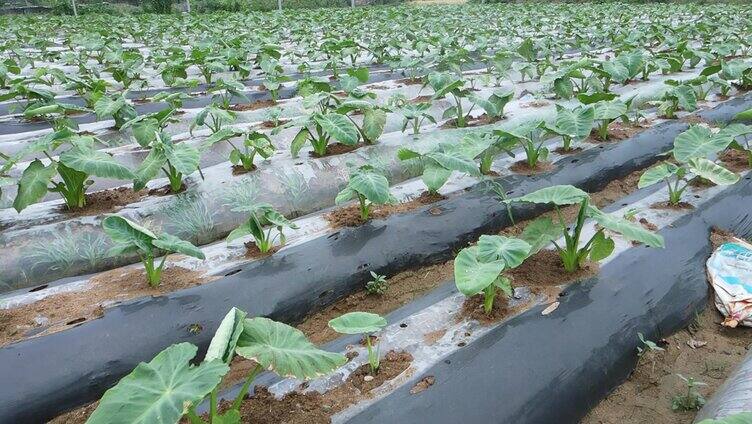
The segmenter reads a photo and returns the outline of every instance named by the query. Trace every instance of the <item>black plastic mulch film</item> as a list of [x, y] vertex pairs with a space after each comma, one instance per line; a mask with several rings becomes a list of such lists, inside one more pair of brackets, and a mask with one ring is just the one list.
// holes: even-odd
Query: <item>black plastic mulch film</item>
[[718, 227], [730, 231], [741, 237], [752, 237], [752, 181], [749, 176], [660, 232], [665, 237], [666, 249], [632, 248], [601, 268], [597, 277], [569, 286], [554, 313], [542, 317], [541, 312], [545, 305], [536, 307], [495, 328], [425, 372], [435, 377], [435, 384], [417, 396], [409, 394], [410, 387], [401, 387], [351, 419], [349, 423], [472, 423], [559, 424], [576, 423], [610, 391], [625, 380], [636, 365], [637, 332], [643, 332], [648, 339], [659, 339], [689, 325], [697, 312], [708, 304], [708, 285], [706, 281], [705, 262], [712, 252], [709, 238], [712, 227]]
[[[215, 282], [156, 297], [137, 299], [107, 309], [103, 317], [54, 334], [26, 340], [0, 348], [0, 374], [8, 384], [0, 385], [0, 423], [39, 423], [95, 399], [142, 361], [147, 361], [171, 343], [189, 341], [205, 349], [214, 331], [229, 308], [236, 306], [255, 316], [266, 316], [288, 323], [297, 323], [309, 314], [362, 287], [371, 270], [388, 276], [406, 269], [437, 263], [451, 258], [451, 254], [482, 234], [496, 232], [509, 224], [506, 208], [481, 183], [461, 195], [410, 213], [373, 221], [356, 228], [348, 229], [287, 249], [267, 259], [251, 263]], [[609, 182], [656, 162], [658, 154], [670, 150], [674, 137], [689, 126], [684, 122], [672, 121], [651, 128], [626, 141], [602, 146], [559, 161], [555, 171], [545, 175], [501, 177], [498, 181], [515, 196], [556, 184], [573, 184], [587, 191], [598, 191]], [[726, 102], [715, 109], [696, 114], [703, 120], [726, 123], [737, 113], [752, 106], [752, 94]], [[520, 220], [544, 212], [543, 207], [522, 205], [514, 208], [514, 216]], [[442, 211], [437, 216], [427, 211], [438, 207]], [[204, 330], [196, 334], [189, 332], [197, 325]], [[508, 360], [498, 359], [497, 368]]]

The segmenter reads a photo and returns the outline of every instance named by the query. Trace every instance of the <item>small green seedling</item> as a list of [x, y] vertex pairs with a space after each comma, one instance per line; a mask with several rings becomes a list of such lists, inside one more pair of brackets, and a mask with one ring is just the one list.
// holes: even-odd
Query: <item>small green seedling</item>
[[[275, 149], [269, 137], [265, 134], [255, 131], [245, 131], [233, 128], [222, 128], [205, 139], [201, 146], [201, 150], [205, 151], [218, 142], [226, 141], [232, 148], [229, 158], [231, 163], [236, 166], [240, 165], [244, 171], [251, 171], [256, 168], [254, 161], [257, 154], [264, 159], [269, 159], [274, 153]], [[242, 137], [242, 145], [239, 147], [231, 140], [237, 137]]]
[[548, 148], [543, 146], [545, 139], [541, 130], [544, 126], [543, 120], [531, 120], [509, 130], [494, 130], [493, 134], [499, 137], [500, 141], [518, 145], [523, 148], [526, 156], [526, 163], [529, 169], [536, 169], [540, 162], [544, 161], [548, 158], [549, 152]]
[[347, 186], [336, 196], [335, 203], [340, 204], [356, 197], [359, 202], [360, 208], [360, 216], [363, 221], [368, 220], [371, 210], [372, 205], [377, 204], [382, 204], [395, 203], [396, 199], [389, 192], [389, 183], [386, 177], [375, 168], [369, 165], [364, 165], [357, 168], [351, 168]]
[[686, 393], [677, 395], [672, 398], [672, 410], [677, 411], [686, 411], [699, 410], [706, 402], [705, 398], [697, 391], [697, 387], [702, 386], [706, 386], [707, 384], [703, 382], [697, 381], [692, 377], [685, 377], [680, 374], [676, 374], [680, 379], [684, 381], [686, 388]]
[[137, 253], [140, 257], [146, 271], [148, 284], [152, 287], [158, 287], [167, 256], [163, 256], [162, 260], [157, 267], [154, 260], [159, 252], [172, 253], [179, 253], [200, 259], [205, 259], [204, 253], [191, 243], [169, 234], [163, 233], [158, 236], [149, 229], [125, 218], [115, 215], [109, 215], [103, 221], [102, 225], [104, 231], [115, 243], [108, 253], [109, 256], [116, 256], [128, 253]]
[[643, 334], [638, 332], [638, 337], [642, 345], [637, 347], [638, 352], [638, 356], [642, 356], [646, 352], [651, 352], [662, 351], [666, 350], [657, 345], [655, 342], [645, 339]]
[[553, 125], [546, 125], [545, 128], [548, 132], [561, 136], [563, 141], [562, 151], [567, 152], [572, 151], [572, 143], [581, 141], [588, 137], [592, 130], [594, 121], [594, 111], [593, 107], [585, 106], [579, 106], [573, 109], [568, 109], [558, 104], [556, 105], [557, 115]]
[[384, 295], [388, 288], [388, 283], [385, 275], [380, 275], [372, 271], [370, 272], [372, 280], [368, 282], [365, 287], [366, 291], [369, 295]]
[[[620, 235], [628, 240], [640, 242], [652, 247], [664, 247], [663, 237], [625, 219], [611, 214], [607, 214], [590, 204], [590, 198], [587, 193], [571, 185], [559, 185], [541, 189], [521, 197], [505, 200], [507, 204], [518, 202], [553, 205], [559, 221], [554, 223], [551, 218], [539, 218], [528, 225], [520, 237], [532, 246], [531, 254], [536, 253], [552, 241], [561, 258], [564, 268], [568, 272], [575, 272], [580, 268], [588, 257], [595, 262], [605, 259], [613, 252], [615, 245], [613, 239], [606, 235], [606, 230]], [[564, 219], [559, 208], [563, 206], [580, 204], [576, 222], [572, 229]], [[585, 244], [580, 247], [580, 241], [586, 218], [594, 220], [599, 226], [597, 230]], [[560, 245], [555, 239], [564, 237], [564, 244]]]
[[[223, 424], [240, 422], [240, 408], [256, 376], [266, 369], [281, 376], [309, 380], [329, 373], [348, 361], [344, 355], [320, 350], [308, 340], [302, 332], [290, 326], [264, 318], [247, 318], [244, 312], [233, 307], [222, 321], [211, 341], [203, 361], [193, 366], [198, 348], [190, 343], [175, 344], [162, 351], [148, 363], [140, 363], [133, 371], [105, 393], [95, 411], [87, 420], [87, 424], [136, 423], [178, 423], [184, 416], [193, 424]], [[220, 414], [217, 394], [222, 377], [230, 370], [229, 365], [235, 354], [254, 361], [256, 365], [247, 377], [238, 394], [228, 408]], [[195, 408], [209, 395], [208, 421], [199, 416]]]
[[641, 176], [638, 183], [638, 188], [644, 188], [663, 181], [667, 184], [670, 205], [679, 205], [682, 195], [689, 185], [690, 180], [689, 176], [694, 175], [718, 185], [730, 185], [736, 183], [740, 177], [731, 171], [706, 158], [706, 156], [722, 151], [732, 143], [737, 133], [735, 124], [716, 134], [704, 126], [695, 125], [676, 137], [672, 151], [673, 161], [664, 161], [646, 170]]
[[342, 334], [363, 334], [365, 339], [368, 352], [368, 357], [371, 373], [374, 374], [378, 371], [380, 361], [379, 358], [378, 348], [374, 349], [371, 340], [371, 334], [379, 331], [388, 324], [386, 319], [377, 314], [362, 312], [351, 312], [329, 321], [328, 325], [335, 331]]
[[[266, 253], [270, 251], [275, 241], [279, 237], [281, 246], [285, 244], [286, 240], [283, 230], [285, 227], [293, 229], [299, 229], [297, 225], [286, 218], [269, 204], [262, 203], [254, 205], [237, 207], [232, 209], [232, 211], [239, 212], [246, 212], [250, 215], [246, 222], [231, 232], [226, 239], [227, 243], [250, 234], [254, 237], [254, 242], [261, 253]], [[273, 229], [277, 229], [277, 234], [272, 236]], [[265, 226], [270, 226], [265, 233], [264, 230]]]
[[484, 300], [484, 312], [489, 315], [492, 310], [494, 301], [499, 289], [510, 298], [513, 292], [510, 279], [501, 275], [503, 271], [517, 267], [528, 257], [532, 246], [523, 240], [493, 235], [482, 235], [476, 245], [461, 250], [454, 261], [454, 268], [455, 284], [460, 292], [469, 297], [483, 292]]

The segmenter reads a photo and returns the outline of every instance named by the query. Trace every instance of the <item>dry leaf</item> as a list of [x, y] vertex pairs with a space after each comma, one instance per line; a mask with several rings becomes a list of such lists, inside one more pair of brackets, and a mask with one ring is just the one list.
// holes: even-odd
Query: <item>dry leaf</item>
[[560, 303], [560, 302], [556, 301], [558, 302], [554, 302], [544, 309], [541, 313], [541, 315], [547, 315], [557, 309]]

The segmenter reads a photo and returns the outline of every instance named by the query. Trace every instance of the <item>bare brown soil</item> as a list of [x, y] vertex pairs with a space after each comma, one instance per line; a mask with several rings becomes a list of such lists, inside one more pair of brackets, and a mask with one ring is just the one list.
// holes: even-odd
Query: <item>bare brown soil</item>
[[[476, 118], [469, 118], [466, 122], [466, 127], [473, 127], [487, 125], [503, 120], [503, 116], [495, 117], [491, 117], [484, 113]], [[445, 122], [441, 127], [443, 129], [454, 128], [458, 128], [457, 123], [457, 119], [453, 118]]]
[[83, 208], [71, 210], [64, 205], [61, 206], [61, 212], [72, 217], [97, 215], [104, 213], [113, 212], [126, 205], [137, 202], [142, 198], [148, 194], [147, 190], [141, 190], [135, 193], [131, 187], [119, 187], [85, 194], [86, 203]]
[[276, 101], [269, 99], [264, 100], [259, 100], [251, 103], [245, 104], [237, 104], [230, 106], [229, 110], [236, 111], [248, 111], [262, 109], [268, 107], [274, 106], [278, 103]]
[[[616, 389], [584, 418], [582, 424], [641, 424], [645, 423], [684, 424], [692, 421], [697, 411], [672, 411], [671, 398], [685, 392], [686, 388], [677, 374], [694, 378], [708, 385], [697, 388], [704, 397], [709, 398], [730, 374], [732, 368], [744, 358], [752, 341], [752, 329], [744, 327], [731, 329], [721, 325], [723, 318], [710, 302], [704, 312], [699, 315], [694, 323], [687, 328], [661, 341], [654, 341], [666, 350], [662, 352], [647, 352], [640, 358], [636, 369], [627, 381]], [[708, 343], [693, 349], [690, 344], [697, 346], [703, 343]]]
[[409, 102], [415, 104], [429, 102], [434, 98], [430, 95], [421, 95], [409, 100]]
[[350, 145], [339, 143], [332, 143], [327, 145], [325, 154], [320, 156], [315, 153], [316, 152], [311, 151], [310, 154], [311, 157], [319, 158], [342, 154], [350, 152], [355, 150], [365, 145], [366, 144], [360, 143], [354, 145]]
[[262, 127], [268, 129], [272, 129], [285, 124], [290, 121], [288, 120], [290, 119], [279, 119], [276, 124], [275, 122], [270, 120], [264, 121], [261, 124]]
[[272, 247], [269, 251], [265, 252], [261, 252], [253, 240], [248, 242], [244, 243], [244, 245], [247, 249], [245, 255], [246, 258], [260, 258], [272, 255], [278, 250], [279, 250], [280, 246], [276, 246]]
[[239, 165], [232, 165], [232, 175], [240, 175], [248, 173], [253, 171], [257, 169], [255, 165], [253, 165], [252, 169], [248, 170], [244, 168], [241, 164], [237, 164]]
[[553, 163], [546, 161], [539, 161], [533, 169], [528, 164], [526, 160], [521, 160], [513, 163], [510, 167], [510, 171], [520, 174], [527, 175], [531, 175], [550, 171], [554, 169]]
[[597, 274], [598, 270], [598, 263], [588, 261], [577, 271], [570, 273], [566, 272], [563, 267], [561, 259], [557, 251], [544, 249], [529, 258], [518, 267], [507, 271], [504, 274], [511, 278], [513, 286], [532, 286], [536, 287], [557, 286], [570, 282], [582, 280]]
[[718, 156], [719, 159], [726, 167], [735, 172], [740, 172], [745, 171], [749, 169], [749, 160], [746, 152], [734, 149], [727, 149]]
[[561, 155], [568, 155], [578, 153], [582, 151], [582, 147], [574, 147], [567, 150], [564, 149], [563, 146], [560, 146], [553, 150], [553, 152], [554, 152]]
[[422, 78], [418, 78], [416, 77], [414, 78], [405, 78], [396, 80], [395, 82], [399, 84], [412, 85], [420, 85], [424, 84]]
[[651, 208], [658, 209], [682, 210], [694, 209], [694, 206], [686, 202], [680, 202], [676, 204], [672, 204], [667, 201], [662, 201], [664, 202], [659, 202], [651, 204]]
[[58, 332], [86, 321], [101, 317], [104, 313], [104, 305], [150, 295], [155, 296], [198, 285], [213, 280], [201, 274], [181, 267], [171, 267], [167, 266], [163, 272], [161, 285], [153, 289], [147, 285], [145, 271], [140, 269], [114, 270], [103, 273], [92, 278], [90, 282], [91, 288], [87, 290], [53, 295], [34, 303], [7, 310], [0, 310], [0, 346], [8, 344], [25, 338]]
[[[407, 212], [423, 206], [431, 204], [444, 199], [445, 197], [439, 194], [432, 194], [428, 192], [424, 192], [416, 198], [407, 202], [389, 205], [373, 205], [370, 214], [370, 219], [382, 219], [392, 214]], [[359, 204], [355, 203], [339, 208], [323, 216], [333, 228], [349, 227], [353, 227], [361, 225], [367, 221], [361, 220]]]

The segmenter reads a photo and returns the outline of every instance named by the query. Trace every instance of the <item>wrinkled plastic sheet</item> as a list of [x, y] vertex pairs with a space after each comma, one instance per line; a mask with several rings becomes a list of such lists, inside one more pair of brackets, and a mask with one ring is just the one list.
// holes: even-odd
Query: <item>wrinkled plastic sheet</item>
[[752, 245], [736, 237], [733, 241], [727, 242], [718, 247], [707, 261], [707, 270], [709, 279], [714, 291], [714, 301], [717, 308], [725, 317], [722, 325], [733, 328], [739, 325], [752, 326]]

